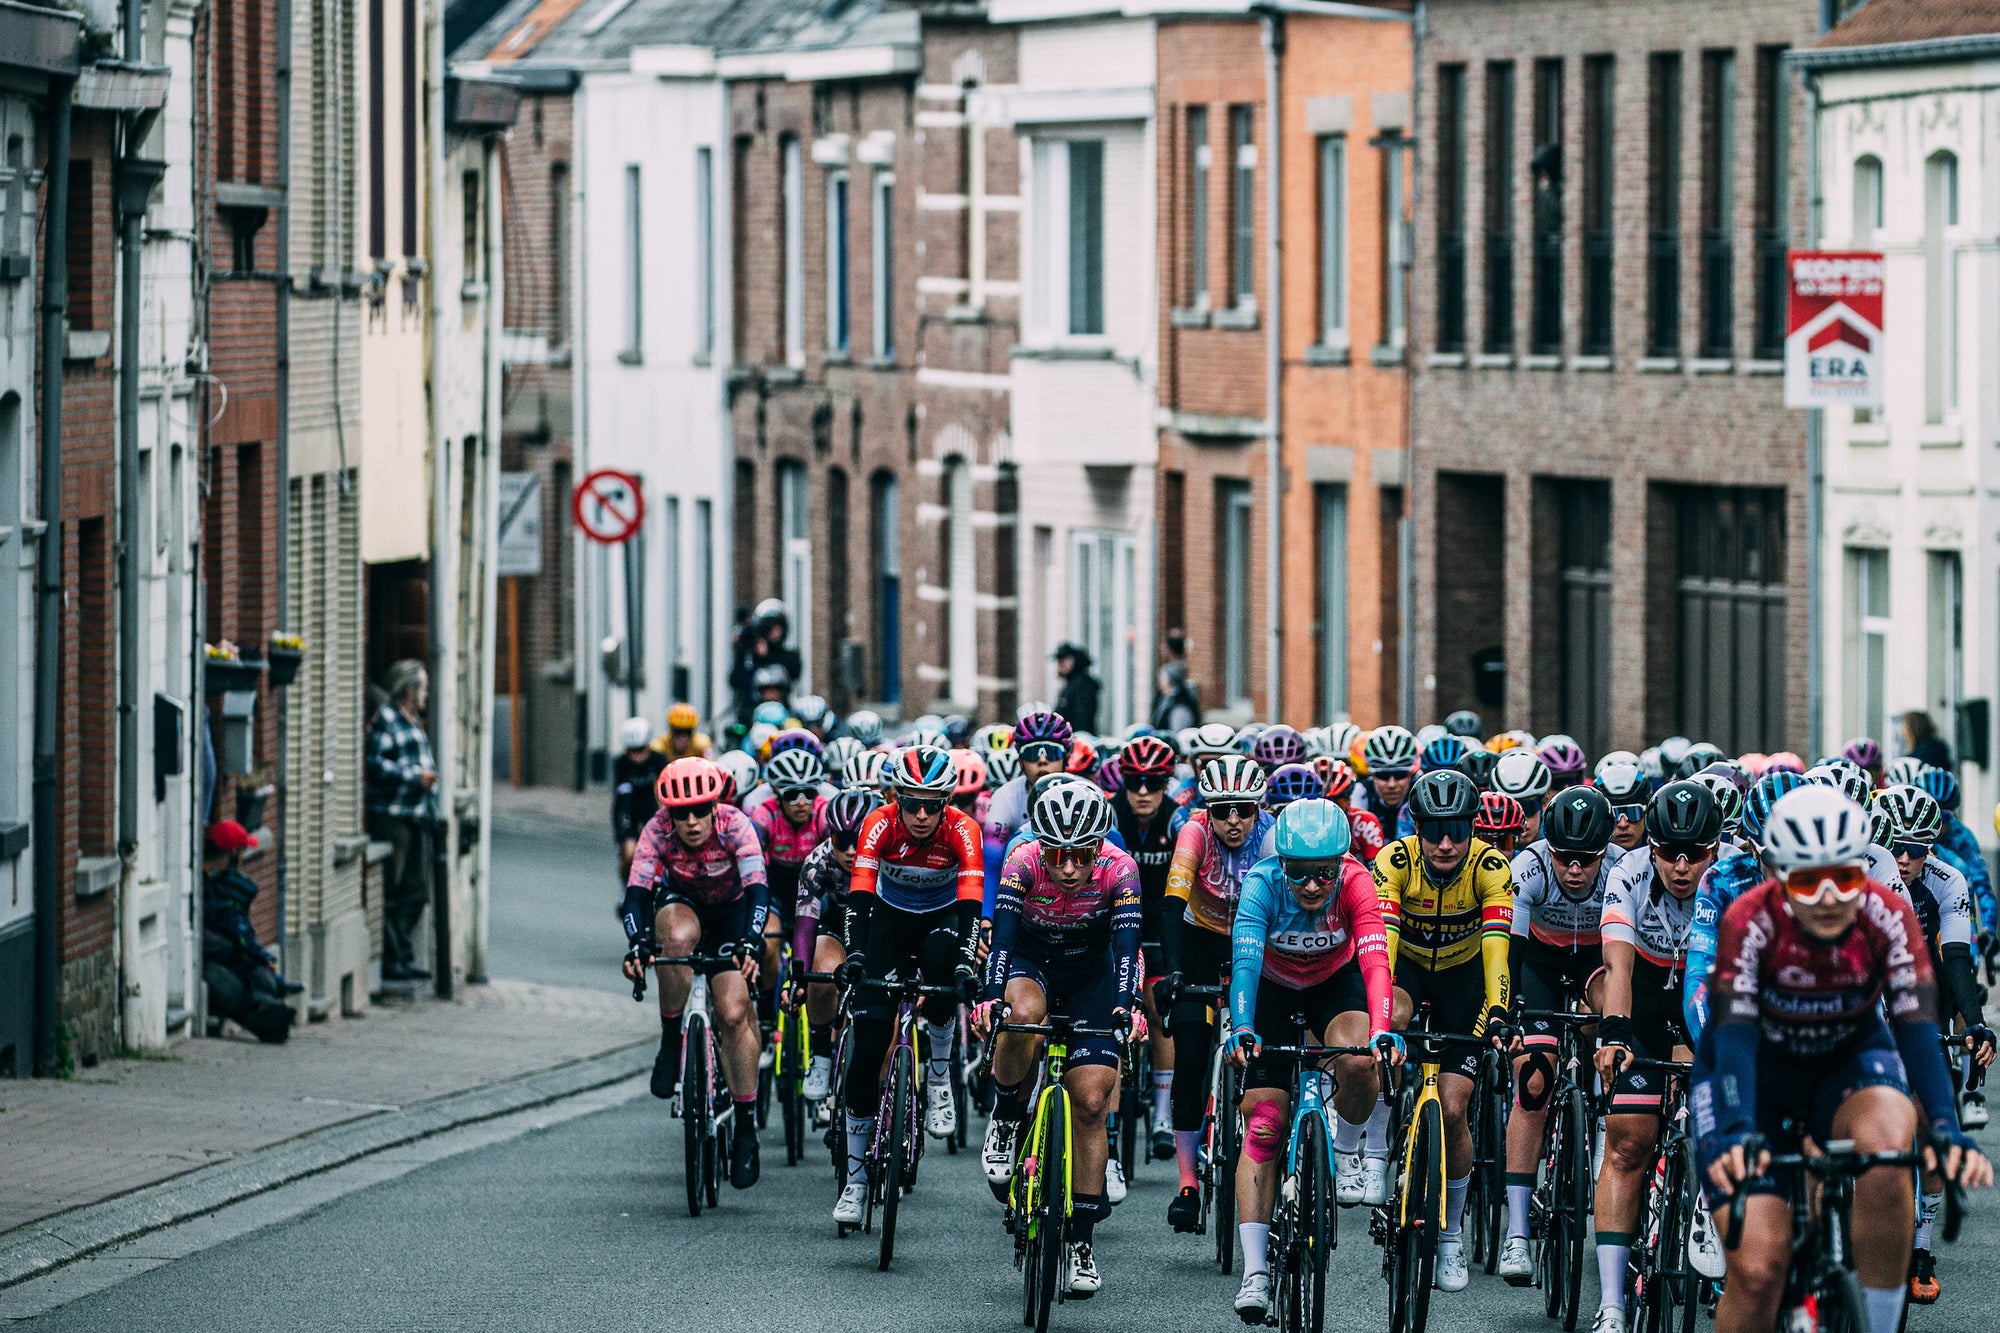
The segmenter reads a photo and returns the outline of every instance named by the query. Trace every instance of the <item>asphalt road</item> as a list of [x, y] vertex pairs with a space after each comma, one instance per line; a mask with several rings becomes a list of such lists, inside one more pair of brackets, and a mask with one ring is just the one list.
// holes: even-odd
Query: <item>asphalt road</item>
[[[791, 1323], [826, 1330], [1019, 1329], [1020, 1278], [973, 1154], [945, 1155], [935, 1143], [903, 1212], [895, 1267], [877, 1272], [875, 1236], [834, 1236], [830, 1172], [821, 1155], [788, 1169], [775, 1128], [766, 1131], [764, 1180], [748, 1193], [724, 1189], [720, 1209], [690, 1219], [685, 1208], [679, 1128], [663, 1104], [643, 1095], [617, 1106], [421, 1167], [88, 1295], [34, 1323], [51, 1329], [258, 1330], [760, 1328]], [[495, 848], [495, 974], [614, 987], [617, 942], [602, 840], [560, 835], [505, 839]], [[1058, 1307], [1053, 1326], [1065, 1330], [1240, 1329], [1230, 1307], [1237, 1280], [1216, 1273], [1206, 1239], [1173, 1235], [1163, 1221], [1173, 1179], [1169, 1163], [1144, 1165], [1127, 1201], [1098, 1232], [1105, 1290], [1092, 1301]], [[1946, 1301], [1911, 1318], [1913, 1330], [1991, 1329], [2000, 1298], [1993, 1196], [1988, 1195], [1941, 1266]], [[1430, 1327], [1440, 1333], [1550, 1333], [1536, 1292], [1522, 1292], [1477, 1273], [1468, 1292], [1434, 1297]], [[1361, 1330], [1386, 1327], [1386, 1291], [1362, 1211], [1343, 1212], [1329, 1328]], [[1594, 1281], [1586, 1279], [1586, 1310], [1595, 1306]]]

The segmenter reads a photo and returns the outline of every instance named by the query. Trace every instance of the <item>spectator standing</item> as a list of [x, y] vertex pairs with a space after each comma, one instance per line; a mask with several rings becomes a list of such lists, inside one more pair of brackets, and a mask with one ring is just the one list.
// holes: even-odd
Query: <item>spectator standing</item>
[[415, 982], [432, 976], [416, 962], [414, 935], [430, 896], [438, 812], [436, 764], [422, 721], [428, 702], [428, 674], [422, 662], [407, 658], [392, 664], [383, 686], [389, 698], [372, 720], [368, 734], [365, 779], [369, 837], [390, 844], [383, 885], [383, 980]]
[[1194, 687], [1187, 677], [1185, 662], [1169, 660], [1160, 667], [1157, 676], [1158, 686], [1149, 721], [1156, 730], [1172, 735], [1183, 729], [1199, 725], [1200, 718], [1198, 697]]
[[1942, 739], [1928, 713], [1922, 710], [1909, 710], [1901, 716], [1901, 726], [1905, 752], [1932, 767], [1949, 770], [1954, 766], [1950, 749]]
[[1058, 646], [1053, 655], [1058, 673], [1063, 682], [1054, 711], [1068, 721], [1075, 732], [1096, 734], [1100, 684], [1090, 672], [1091, 659], [1086, 649], [1077, 644], [1065, 642]]

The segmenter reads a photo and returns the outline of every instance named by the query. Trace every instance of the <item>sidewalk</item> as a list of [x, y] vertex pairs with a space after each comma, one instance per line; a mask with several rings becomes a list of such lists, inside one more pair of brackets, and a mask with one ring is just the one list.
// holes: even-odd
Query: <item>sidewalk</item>
[[186, 1041], [165, 1058], [111, 1061], [81, 1072], [75, 1080], [0, 1081], [0, 1245], [15, 1228], [340, 1124], [380, 1116], [653, 1040], [659, 1029], [653, 1012], [617, 994], [503, 981], [466, 988], [460, 1000], [377, 1004], [363, 1018], [299, 1027], [285, 1046], [267, 1046], [243, 1036]]
[[516, 787], [496, 781], [491, 792], [492, 819], [496, 831], [523, 834], [545, 831], [551, 823], [588, 829], [602, 834], [607, 846], [611, 837], [611, 791], [607, 788], [588, 788], [581, 793], [567, 787]]

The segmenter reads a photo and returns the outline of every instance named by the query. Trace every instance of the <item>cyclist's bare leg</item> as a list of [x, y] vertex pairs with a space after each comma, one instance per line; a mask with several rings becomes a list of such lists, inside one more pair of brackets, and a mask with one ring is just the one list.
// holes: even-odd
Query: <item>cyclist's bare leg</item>
[[1446, 1146], [1446, 1175], [1448, 1180], [1461, 1180], [1469, 1176], [1472, 1169], [1472, 1140], [1469, 1123], [1470, 1104], [1474, 1088], [1474, 1082], [1460, 1074], [1447, 1072], [1440, 1074], [1438, 1085], [1445, 1129]]
[[790, 929], [774, 911], [767, 919], [763, 951], [759, 973], [758, 989], [766, 995], [775, 989], [780, 978], [782, 957], [782, 945], [791, 935]]
[[1063, 1081], [1071, 1107], [1074, 1161], [1073, 1188], [1078, 1195], [1104, 1195], [1108, 1150], [1105, 1118], [1116, 1103], [1119, 1090], [1119, 1072], [1117, 1066], [1085, 1065], [1068, 1070]]
[[[809, 1023], [817, 1027], [832, 1023], [837, 1013], [837, 993], [833, 984], [824, 982], [808, 983], [805, 1008]], [[831, 934], [817, 937], [812, 960], [812, 971], [826, 973], [834, 972], [846, 959], [846, 951], [841, 941]]]
[[[1907, 1168], [1877, 1167], [1856, 1179], [1850, 1227], [1857, 1271], [1863, 1287], [1881, 1290], [1898, 1287], [1905, 1281], [1915, 1220], [1915, 1204]], [[1864, 1087], [1849, 1094], [1834, 1115], [1834, 1138], [1851, 1139], [1860, 1154], [1907, 1152], [1915, 1139], [1916, 1108], [1907, 1096], [1889, 1087]]]
[[1165, 1020], [1156, 1007], [1149, 978], [1149, 982], [1140, 997], [1147, 1019], [1152, 1067], [1157, 1072], [1165, 1073], [1173, 1070], [1174, 1052], [1174, 1042], [1168, 1034]]
[[[700, 921], [692, 907], [684, 903], [670, 902], [660, 908], [655, 917], [655, 936], [661, 957], [688, 957], [697, 951], [701, 936]], [[693, 973], [690, 967], [661, 964], [656, 967], [660, 1011], [664, 1015], [677, 1015], [684, 1010], [692, 985]]]
[[[1282, 1089], [1261, 1088], [1248, 1091], [1239, 1105], [1245, 1120], [1245, 1142], [1237, 1163], [1235, 1183], [1236, 1203], [1239, 1223], [1264, 1224], [1270, 1221], [1279, 1175], [1283, 1166], [1283, 1140], [1291, 1116], [1290, 1095]], [[1257, 1112], [1259, 1105], [1268, 1105], [1273, 1109]]]
[[754, 1093], [758, 1083], [758, 1058], [761, 1045], [761, 1037], [748, 985], [740, 972], [729, 969], [710, 978], [710, 996], [720, 1041], [721, 1063], [733, 1094], [746, 1096]]
[[[1031, 1076], [1039, 1038], [1033, 1034], [1001, 1033], [994, 1038], [991, 1070], [995, 1083], [1004, 1088], [1017, 1087]], [[1010, 1010], [1009, 1021], [1025, 1024], [1041, 1023], [1047, 1015], [1047, 1001], [1043, 988], [1029, 977], [1014, 977], [1008, 982], [1004, 999]]]
[[[1337, 1086], [1334, 1101], [1338, 1116], [1352, 1124], [1362, 1124], [1368, 1120], [1379, 1095], [1379, 1082], [1375, 1061], [1368, 1056], [1342, 1056], [1336, 1058], [1334, 1064]], [[1361, 1011], [1348, 1011], [1335, 1016], [1321, 1037], [1326, 1045], [1359, 1047], [1368, 1045], [1369, 1025], [1368, 1015]]]
[[[1755, 1195], [1747, 1199], [1740, 1243], [1735, 1249], [1725, 1251], [1727, 1265], [1722, 1294], [1715, 1311], [1715, 1333], [1766, 1333], [1775, 1326], [1792, 1252], [1791, 1219], [1789, 1200], [1773, 1195]], [[1713, 1212], [1716, 1235], [1726, 1235], [1729, 1224], [1728, 1207]], [[1899, 1261], [1898, 1274], [1907, 1260]]]
[[1635, 1231], [1644, 1190], [1643, 1174], [1652, 1163], [1659, 1130], [1658, 1114], [1651, 1112], [1606, 1115], [1604, 1157], [1596, 1185], [1594, 1204], [1595, 1225], [1599, 1232], [1631, 1234]]

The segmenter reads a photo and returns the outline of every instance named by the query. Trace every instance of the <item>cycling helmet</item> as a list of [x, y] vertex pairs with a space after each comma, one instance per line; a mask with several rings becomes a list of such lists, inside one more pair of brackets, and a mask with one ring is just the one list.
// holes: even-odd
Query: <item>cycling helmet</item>
[[939, 728], [949, 740], [951, 748], [963, 748], [969, 744], [973, 730], [972, 722], [962, 714], [952, 714], [944, 717]]
[[1863, 804], [1867, 802], [1872, 785], [1866, 772], [1858, 765], [1844, 759], [1832, 759], [1808, 769], [1804, 776], [1806, 781], [1835, 787], [1850, 799]]
[[989, 788], [995, 790], [1021, 775], [1020, 759], [1016, 752], [1009, 748], [990, 751], [985, 758]]
[[868, 750], [850, 763], [847, 772], [847, 779], [849, 787], [863, 787], [879, 791], [886, 791], [890, 782], [891, 757], [880, 751]]
[[1369, 776], [1400, 776], [1408, 773], [1416, 767], [1418, 749], [1416, 741], [1409, 731], [1399, 726], [1389, 725], [1377, 729], [1369, 734], [1361, 749]]
[[1720, 747], [1705, 741], [1691, 745], [1681, 757], [1679, 771], [1681, 776], [1690, 777], [1705, 770], [1714, 763], [1724, 761], [1727, 757]]
[[1708, 765], [1702, 772], [1721, 774], [1726, 777], [1736, 786], [1739, 793], [1746, 791], [1755, 777], [1740, 760], [1722, 759]]
[[1874, 801], [1867, 808], [1869, 823], [1869, 839], [1871, 843], [1887, 848], [1894, 838], [1894, 820], [1888, 808], [1882, 802]]
[[753, 613], [753, 623], [767, 627], [774, 623], [788, 623], [788, 614], [783, 600], [773, 597], [764, 599], [757, 604]]
[[[1191, 759], [1198, 761], [1206, 757], [1212, 757], [1234, 752], [1235, 731], [1224, 723], [1209, 723], [1196, 728], [1192, 740], [1183, 747]], [[1017, 745], [1020, 739], [1017, 732]]]
[[823, 761], [831, 780], [842, 786], [852, 785], [849, 779], [849, 769], [854, 760], [866, 752], [861, 742], [850, 736], [842, 736], [827, 742], [824, 748]]
[[747, 732], [744, 744], [745, 751], [760, 762], [769, 758], [771, 742], [778, 733], [779, 728], [767, 723], [755, 723]]
[[890, 780], [900, 794], [948, 796], [953, 794], [957, 785], [957, 772], [949, 752], [938, 746], [915, 744], [899, 751], [891, 766]]
[[991, 724], [974, 731], [971, 741], [971, 748], [986, 753], [1006, 748], [1011, 744], [1012, 728], [1002, 724]]
[[1252, 757], [1271, 771], [1283, 766], [1300, 764], [1308, 757], [1304, 738], [1294, 729], [1281, 723], [1265, 728], [1253, 741]]
[[1447, 732], [1455, 736], [1466, 738], [1478, 738], [1483, 732], [1482, 720], [1478, 714], [1470, 710], [1462, 709], [1452, 713], [1445, 718], [1444, 726]]
[[1592, 767], [1592, 778], [1600, 777], [1608, 767], [1618, 764], [1624, 764], [1636, 767], [1640, 766], [1640, 757], [1631, 751], [1623, 750], [1614, 750], [1608, 752], [1599, 758]]
[[1074, 735], [1071, 725], [1064, 717], [1051, 711], [1038, 711], [1022, 716], [1012, 730], [1012, 743], [1017, 748], [1027, 743], [1039, 741], [1053, 742], [1066, 747], [1071, 743]]
[[851, 839], [859, 833], [861, 825], [869, 813], [884, 804], [878, 792], [866, 789], [852, 789], [840, 793], [828, 803], [825, 813], [827, 831], [837, 839], [844, 837]]
[[1861, 807], [1833, 788], [1809, 783], [1779, 799], [1770, 810], [1764, 844], [1765, 858], [1780, 876], [1797, 870], [1867, 862], [1870, 838], [1868, 817]]
[[943, 750], [948, 750], [952, 748], [947, 737], [941, 729], [935, 728], [919, 727], [914, 729], [906, 739], [903, 749], [921, 746]]
[[817, 728], [829, 720], [830, 710], [828, 703], [823, 697], [815, 694], [809, 694], [797, 700], [792, 707], [793, 715], [810, 728]]
[[1677, 769], [1686, 753], [1693, 743], [1689, 738], [1682, 736], [1670, 736], [1660, 742], [1657, 748], [1659, 761], [1664, 772]]
[[1458, 762], [1459, 769], [1468, 775], [1482, 791], [1491, 789], [1493, 772], [1502, 756], [1486, 748], [1476, 748], [1468, 751]]
[[1707, 789], [1714, 800], [1721, 819], [1721, 827], [1724, 835], [1733, 835], [1741, 824], [1743, 808], [1742, 794], [1729, 776], [1710, 770], [1705, 770], [1688, 780], [1698, 783]]
[[1890, 762], [1884, 772], [1885, 785], [1910, 785], [1914, 783], [1917, 776], [1927, 765], [1914, 756], [1902, 756]]
[[1122, 786], [1122, 771], [1117, 755], [1112, 755], [1104, 759], [1090, 776], [1097, 786], [1108, 796], [1117, 792]]
[[1602, 791], [1592, 787], [1579, 785], [1565, 790], [1548, 803], [1541, 820], [1541, 833], [1552, 849], [1567, 851], [1601, 852], [1610, 844], [1615, 825], [1611, 803]]
[[781, 730], [771, 738], [770, 752], [773, 757], [783, 753], [798, 750], [808, 751], [818, 757], [823, 757], [824, 749], [822, 742], [812, 731], [802, 727], [794, 727]]
[[656, 794], [659, 805], [670, 810], [719, 802], [726, 799], [725, 791], [730, 779], [715, 762], [703, 757], [688, 757], [669, 762], [656, 781]]
[[1841, 752], [1842, 756], [1865, 770], [1880, 770], [1883, 765], [1883, 753], [1880, 745], [1873, 739], [1865, 736], [1851, 740], [1844, 745]]
[[1144, 736], [1133, 740], [1123, 749], [1118, 760], [1124, 777], [1138, 776], [1153, 777], [1171, 775], [1176, 767], [1177, 759], [1171, 745], [1155, 736]]
[[669, 707], [666, 714], [666, 723], [669, 729], [692, 731], [698, 729], [700, 722], [699, 713], [690, 703], [678, 702]]
[[627, 750], [640, 749], [649, 746], [653, 738], [651, 724], [643, 717], [635, 716], [627, 719], [621, 726], [619, 735], [621, 748]]
[[1745, 770], [1753, 781], [1762, 776], [1769, 761], [1769, 755], [1762, 752], [1747, 752], [1738, 756], [1736, 762]]
[[1804, 775], [1786, 772], [1775, 772], [1760, 777], [1745, 796], [1741, 820], [1743, 833], [1761, 846], [1764, 837], [1770, 812], [1776, 801], [1785, 795], [1808, 784]]
[[1344, 856], [1351, 847], [1351, 827], [1346, 813], [1333, 801], [1309, 797], [1290, 802], [1279, 816], [1275, 836], [1276, 853], [1282, 860], [1311, 861], [1330, 861]]
[[969, 749], [954, 749], [948, 752], [957, 774], [954, 796], [965, 796], [986, 790], [988, 777], [985, 763], [978, 753]]
[[1479, 810], [1480, 802], [1478, 790], [1469, 777], [1454, 768], [1437, 770], [1421, 775], [1413, 784], [1407, 801], [1412, 820], [1420, 824], [1435, 821], [1474, 820]]
[[1235, 752], [1247, 755], [1254, 755], [1256, 741], [1270, 725], [1262, 722], [1253, 721], [1246, 724], [1234, 734], [1231, 747]]
[[1960, 789], [1956, 778], [1946, 769], [1927, 766], [1918, 773], [1911, 784], [1929, 793], [1946, 813], [1955, 812], [1960, 804]]
[[1521, 729], [1510, 729], [1488, 739], [1488, 748], [1500, 752], [1517, 748], [1535, 749], [1536, 739], [1533, 734]]
[[1327, 736], [1327, 752], [1337, 758], [1345, 758], [1364, 734], [1360, 728], [1351, 722], [1340, 722], [1325, 728]]
[[875, 711], [863, 709], [851, 713], [846, 720], [846, 729], [849, 735], [867, 748], [880, 743], [883, 735], [884, 725], [880, 716]]
[[1326, 799], [1344, 803], [1353, 789], [1356, 779], [1352, 769], [1340, 759], [1323, 757], [1312, 762], [1315, 772], [1320, 775], [1324, 784]]
[[1778, 772], [1789, 772], [1803, 775], [1807, 766], [1796, 753], [1788, 751], [1780, 751], [1769, 754], [1765, 769], [1765, 773]]
[[1174, 737], [1177, 748], [1181, 754], [1186, 755], [1190, 754], [1199, 741], [1200, 727], [1189, 726], [1178, 730]]
[[1639, 753], [1638, 764], [1650, 781], [1657, 782], [1664, 776], [1665, 766], [1658, 747], [1648, 746]]
[[930, 712], [918, 716], [911, 724], [912, 730], [942, 730], [944, 720], [942, 715]]
[[785, 705], [775, 701], [766, 701], [756, 705], [752, 713], [752, 725], [761, 724], [771, 726], [774, 730], [783, 727], [788, 715]]
[[1268, 775], [1265, 803], [1273, 807], [1282, 807], [1299, 800], [1324, 798], [1325, 783], [1311, 766], [1300, 763], [1280, 765]]
[[1198, 769], [1197, 790], [1204, 803], [1243, 800], [1261, 801], [1267, 788], [1267, 776], [1263, 768], [1246, 755], [1226, 754], [1209, 760]]
[[1315, 758], [1336, 753], [1333, 748], [1328, 729], [1324, 727], [1312, 727], [1303, 730], [1300, 734], [1305, 744], [1308, 761]]
[[1586, 758], [1580, 747], [1570, 738], [1558, 735], [1545, 740], [1537, 750], [1537, 755], [1550, 773], [1552, 786], [1568, 786], [1580, 782], [1587, 768]]
[[794, 748], [774, 755], [764, 768], [764, 780], [781, 796], [790, 791], [802, 790], [815, 791], [826, 778], [824, 765], [817, 754], [802, 748]]
[[1550, 791], [1552, 780], [1549, 770], [1536, 753], [1523, 747], [1502, 754], [1492, 773], [1492, 789], [1522, 801], [1538, 800]]
[[1876, 796], [1876, 803], [1887, 811], [1891, 822], [1891, 835], [1894, 840], [1919, 842], [1929, 846], [1935, 844], [1944, 830], [1944, 814], [1940, 803], [1928, 792], [1916, 786], [1898, 785], [1882, 789]]
[[1088, 782], [1069, 779], [1050, 786], [1038, 794], [1032, 808], [1031, 821], [1037, 838], [1046, 846], [1062, 848], [1082, 848], [1101, 842], [1114, 825], [1111, 804], [1096, 786]]
[[1648, 839], [1658, 843], [1680, 843], [1713, 844], [1721, 837], [1722, 815], [1713, 795], [1704, 784], [1691, 780], [1676, 780], [1665, 785], [1654, 795], [1647, 809], [1645, 826]]
[[1430, 723], [1418, 729], [1413, 738], [1415, 744], [1419, 752], [1436, 740], [1448, 734], [1446, 730], [1440, 723]]
[[1128, 725], [1124, 730], [1122, 738], [1127, 743], [1141, 737], [1155, 737], [1160, 734], [1157, 728], [1148, 723], [1142, 722], [1135, 722]]
[[1452, 734], [1445, 734], [1434, 739], [1424, 746], [1420, 755], [1420, 767], [1424, 771], [1458, 767], [1461, 761], [1469, 751], [1469, 746], [1463, 737]]
[[713, 761], [724, 774], [729, 784], [727, 794], [721, 799], [732, 804], [737, 803], [759, 783], [760, 767], [753, 757], [741, 750], [726, 751]]
[[1595, 783], [1596, 787], [1605, 797], [1610, 806], [1643, 805], [1649, 800], [1653, 785], [1636, 763], [1618, 763], [1601, 768]]
[[1094, 743], [1082, 737], [1078, 737], [1071, 742], [1065, 765], [1065, 772], [1085, 776], [1093, 776], [1101, 763], [1099, 752]]
[[1492, 842], [1502, 836], [1518, 836], [1525, 830], [1526, 816], [1521, 804], [1513, 798], [1497, 792], [1481, 793], [1479, 800], [1479, 811], [1474, 818], [1474, 833]]

